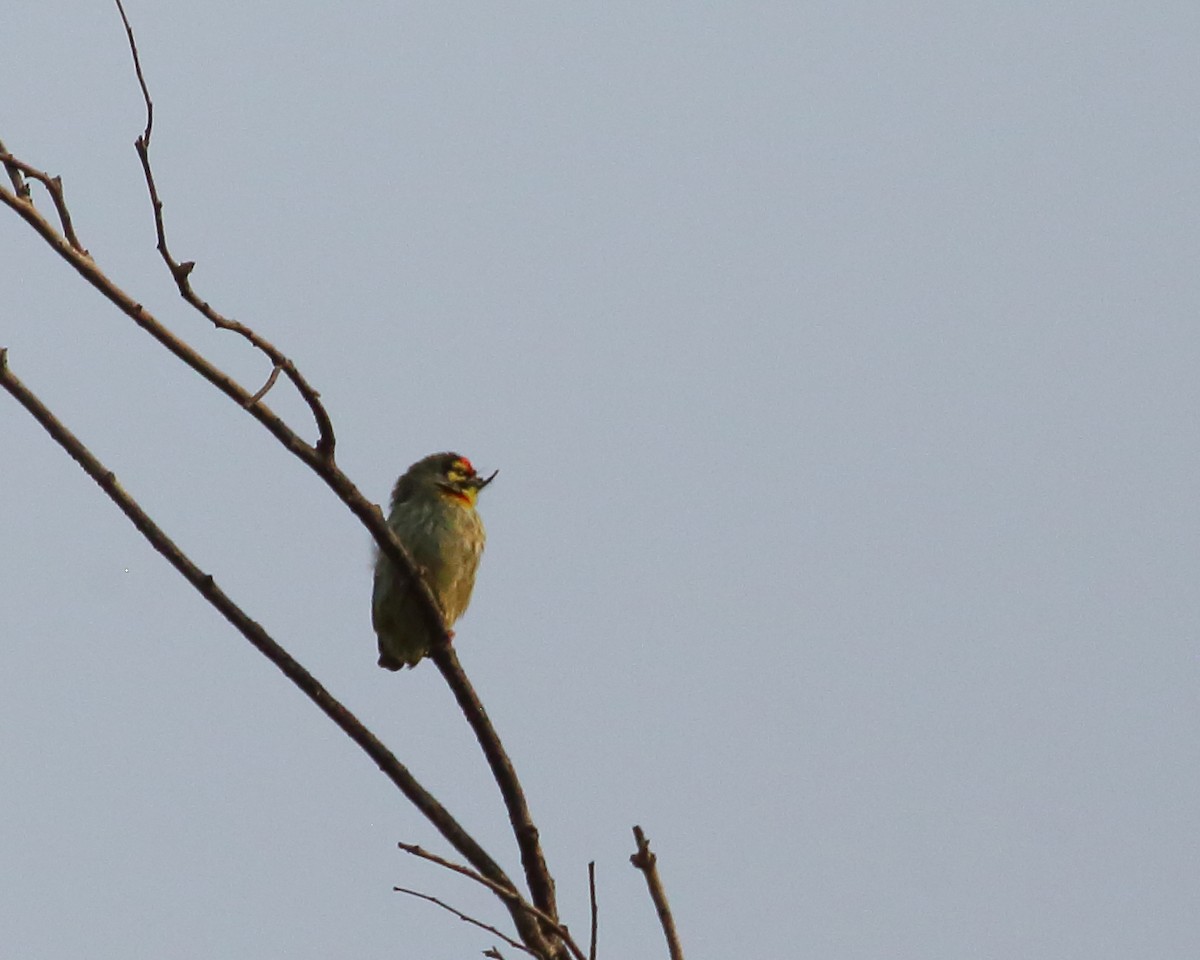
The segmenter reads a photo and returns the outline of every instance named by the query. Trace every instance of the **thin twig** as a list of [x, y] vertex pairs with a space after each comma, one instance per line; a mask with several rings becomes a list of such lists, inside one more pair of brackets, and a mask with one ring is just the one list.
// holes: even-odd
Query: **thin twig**
[[64, 236], [71, 247], [84, 256], [89, 256], [75, 233], [70, 213], [65, 198], [60, 177], [51, 175], [32, 166], [9, 153], [0, 146], [0, 161], [7, 169], [19, 196], [32, 206], [32, 199], [28, 183], [21, 179], [20, 175], [40, 182], [50, 196], [55, 207]]
[[26, 200], [30, 200], [30, 189], [21, 172], [19, 166], [12, 162], [14, 158], [9, 154], [2, 141], [0, 141], [0, 154], [4, 159], [2, 160], [14, 191], [17, 196]]
[[[410, 844], [400, 841], [398, 847], [409, 854], [428, 861], [465, 876], [486, 887], [502, 898], [511, 899], [520, 899], [520, 895], [516, 890], [499, 886], [492, 881], [468, 867], [441, 857], [415, 844]], [[527, 905], [530, 910], [537, 911], [532, 905]]]
[[318, 440], [315, 446], [316, 452], [324, 459], [333, 460], [336, 441], [332, 422], [317, 392], [291, 361], [275, 346], [249, 327], [220, 313], [195, 293], [190, 281], [190, 275], [196, 264], [192, 261], [178, 262], [171, 253], [167, 241], [163, 211], [164, 205], [157, 188], [149, 154], [153, 120], [153, 104], [144, 75], [134, 34], [121, 0], [115, 0], [123, 22], [146, 109], [146, 127], [134, 143], [141, 164], [153, 208], [158, 250], [184, 300], [218, 328], [231, 331], [243, 337], [270, 359], [275, 370], [282, 370], [292, 382], [310, 409], [318, 429]]
[[319, 462], [314, 449], [294, 432], [264, 404], [248, 405], [251, 395], [231, 377], [211, 363], [189, 345], [175, 335], [137, 301], [114, 283], [88, 255], [72, 244], [31, 204], [0, 186], [0, 201], [24, 219], [62, 259], [70, 265], [101, 294], [169, 351], [241, 406], [249, 410], [287, 449], [313, 467]]
[[657, 859], [650, 849], [649, 842], [640, 826], [634, 826], [633, 831], [637, 847], [636, 851], [630, 858], [631, 864], [643, 873], [662, 928], [667, 941], [671, 960], [683, 960], [683, 952], [675, 925], [657, 867]]
[[280, 371], [280, 366], [275, 365], [265, 384], [247, 401], [247, 406], [252, 406], [256, 404], [267, 394], [277, 381]]
[[[157, 551], [254, 646], [270, 660], [325, 713], [374, 761], [379, 768], [442, 834], [484, 876], [503, 889], [516, 889], [504, 871], [418, 781], [387, 747], [256, 622], [219, 588], [211, 575], [204, 573], [154, 522], [117, 481], [115, 477], [12, 372], [7, 363], [7, 351], [0, 349], [0, 386], [10, 393], [109, 496]], [[523, 910], [510, 905], [510, 913], [519, 931], [540, 949], [540, 931]]]
[[537, 958], [537, 954], [524, 945], [508, 936], [496, 928], [464, 913], [456, 908], [433, 896], [410, 889], [401, 887], [393, 887], [394, 891], [422, 899], [435, 904], [453, 914], [461, 920], [472, 924], [490, 932], [503, 940], [509, 945]]
[[585, 960], [583, 952], [573, 939], [567, 927], [523, 899], [517, 891], [499, 886], [481, 874], [461, 864], [456, 863], [424, 849], [418, 845], [401, 842], [397, 846], [408, 853], [465, 876], [486, 887], [499, 897], [516, 905], [539, 920], [561, 939], [577, 960]]
[[595, 861], [590, 861], [588, 866], [589, 893], [591, 918], [589, 960], [596, 960], [598, 924], [598, 907], [596, 889], [596, 880]]
[[493, 947], [483, 952], [483, 956], [489, 958], [492, 960], [506, 960], [497, 948]]
[[127, 35], [128, 43], [132, 53], [136, 76], [146, 105], [147, 119], [146, 126], [141, 138], [148, 144], [151, 136], [153, 124], [153, 105], [143, 73], [133, 31], [121, 0], [115, 0], [120, 15]]

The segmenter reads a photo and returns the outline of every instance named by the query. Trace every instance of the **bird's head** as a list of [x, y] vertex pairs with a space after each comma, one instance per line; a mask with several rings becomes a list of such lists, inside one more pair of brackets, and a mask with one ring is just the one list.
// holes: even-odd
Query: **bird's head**
[[485, 478], [479, 476], [469, 459], [453, 452], [445, 452], [430, 455], [417, 462], [398, 480], [393, 493], [393, 504], [407, 500], [420, 492], [434, 492], [471, 507], [476, 504], [479, 492], [493, 480], [498, 471]]

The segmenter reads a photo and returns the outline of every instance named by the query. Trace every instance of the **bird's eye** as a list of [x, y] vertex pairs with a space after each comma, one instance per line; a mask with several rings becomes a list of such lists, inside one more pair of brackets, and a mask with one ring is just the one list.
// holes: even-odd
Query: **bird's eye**
[[468, 459], [463, 458], [456, 461], [452, 464], [448, 472], [448, 476], [452, 479], [459, 480], [474, 476], [476, 471]]

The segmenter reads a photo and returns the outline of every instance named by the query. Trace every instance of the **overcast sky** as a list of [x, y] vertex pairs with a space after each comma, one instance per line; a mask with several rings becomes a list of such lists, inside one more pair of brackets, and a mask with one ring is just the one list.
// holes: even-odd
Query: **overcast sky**
[[[490, 541], [457, 646], [521, 772], [572, 929], [587, 934], [586, 861], [598, 863], [601, 959], [666, 957], [644, 884], [628, 863], [634, 822], [650, 833], [689, 956], [906, 960], [1182, 960], [1200, 955], [1199, 703], [1200, 449], [1200, 7], [1193, 2], [815, 3], [128, 3], [157, 107], [154, 154], [174, 248], [203, 296], [283, 347], [321, 391], [338, 428], [340, 465], [377, 501], [415, 458], [449, 448], [500, 474], [480, 501]], [[0, 957], [49, 960], [467, 959], [496, 940], [391, 887], [417, 887], [503, 925], [487, 895], [396, 850], [396, 840], [446, 848], [365, 757], [184, 583], [20, 407], [0, 395]], [[371, 541], [352, 516], [260, 428], [98, 297], [11, 213], [0, 209], [0, 338], [12, 365], [207, 572], [369, 724], [514, 875], [519, 866], [495, 787], [436, 670], [379, 671], [369, 616]], [[64, 180], [83, 242], [115, 281], [253, 390], [267, 377], [265, 361], [181, 304], [159, 260], [132, 142], [144, 120], [119, 18], [106, 0], [26, 3], [0, 33], [0, 140]], [[268, 402], [312, 438], [304, 407], [280, 384]]]

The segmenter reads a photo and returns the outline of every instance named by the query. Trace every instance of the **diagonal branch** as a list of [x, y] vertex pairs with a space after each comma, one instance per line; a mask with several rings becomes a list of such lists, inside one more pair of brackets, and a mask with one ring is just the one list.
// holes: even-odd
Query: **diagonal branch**
[[538, 919], [558, 936], [577, 960], [585, 960], [582, 950], [574, 941], [567, 927], [527, 902], [515, 891], [497, 886], [494, 882], [462, 864], [456, 863], [424, 849], [418, 845], [398, 842], [399, 848], [412, 855], [438, 865], [469, 878], [486, 887], [502, 899], [508, 900]]
[[667, 941], [671, 960], [684, 960], [683, 953], [677, 930], [657, 868], [657, 859], [650, 849], [649, 842], [640, 826], [634, 826], [633, 831], [637, 847], [636, 851], [630, 858], [631, 863], [643, 873], [662, 928]]
[[[212, 576], [203, 572], [168, 536], [120, 485], [116, 478], [58, 418], [13, 374], [7, 363], [7, 351], [0, 348], [0, 386], [14, 397], [105, 492], [158, 552], [253, 645], [273, 663], [374, 761], [383, 772], [470, 864], [499, 887], [515, 891], [515, 886], [498, 864], [477, 843], [432, 795], [425, 790], [405, 766], [339, 701], [218, 586]], [[551, 956], [536, 922], [524, 911], [506, 899], [513, 922], [530, 947], [543, 956]]]
[[[431, 657], [445, 678], [484, 752], [505, 802], [535, 906], [553, 918], [558, 915], [553, 883], [524, 794], [509, 757], [455, 653], [442, 614], [434, 596], [396, 536], [387, 525], [378, 506], [367, 499], [329, 457], [299, 436], [260, 399], [265, 390], [253, 395], [162, 324], [152, 313], [115, 284], [86, 252], [66, 240], [31, 203], [0, 186], [0, 201], [15, 211], [67, 262], [89, 283], [168, 350], [253, 416], [286, 448], [316, 472], [371, 533], [382, 552], [420, 586], [416, 589], [434, 642]], [[290, 361], [278, 354], [285, 371]]]
[[[481, 746], [504, 799], [534, 905], [553, 919], [558, 915], [554, 886], [524, 794], [511, 761], [450, 644], [450, 634], [436, 599], [399, 540], [388, 527], [378, 506], [367, 499], [333, 461], [334, 439], [332, 425], [317, 393], [283, 353], [244, 324], [224, 317], [196, 295], [188, 278], [195, 264], [175, 260], [167, 245], [160, 200], [148, 155], [153, 123], [153, 105], [144, 77], [134, 35], [120, 0], [115, 0], [126, 30], [146, 109], [147, 125], [136, 143], [154, 210], [158, 248], [185, 300], [217, 326], [238, 332], [272, 360], [272, 375], [264, 388], [252, 394], [160, 323], [150, 312], [121, 289], [98, 267], [73, 236], [62, 236], [22, 194], [0, 187], [0, 201], [15, 211], [66, 261], [95, 288], [174, 355], [257, 419], [281, 444], [313, 470], [371, 533], [381, 552], [415, 583], [420, 605], [434, 639], [432, 657], [449, 686]], [[318, 425], [319, 439], [314, 446], [305, 441], [261, 401], [280, 369], [288, 376], [309, 405]], [[0, 159], [11, 173], [26, 169], [7, 152]], [[542, 935], [550, 937], [553, 927], [542, 924]], [[61, 184], [55, 183], [52, 195], [61, 198]]]
[[519, 942], [513, 939], [494, 927], [470, 916], [437, 898], [408, 888], [398, 887], [393, 887], [393, 891], [402, 893], [431, 902], [456, 916], [461, 920], [493, 933], [509, 945], [537, 958], [537, 954]]
[[533, 901], [542, 911], [557, 921], [558, 914], [554, 882], [545, 860], [536, 826], [533, 821], [523, 790], [514, 768], [479, 698], [459, 662], [454, 647], [449, 643], [434, 642], [430, 655], [446, 681], [473, 730], [489, 764], [506, 806]]
[[162, 324], [150, 311], [119, 287], [100, 269], [92, 258], [66, 241], [32, 204], [0, 186], [0, 201], [22, 217], [46, 243], [107, 299], [169, 351], [254, 417], [288, 450], [315, 472], [370, 532], [381, 552], [412, 580], [433, 641], [432, 659], [441, 671], [483, 749], [506, 804], [534, 904], [550, 917], [557, 917], [554, 887], [519, 780], [494, 728], [451, 646], [450, 636], [437, 601], [409, 555], [385, 521], [380, 508], [365, 497], [345, 473], [292, 430], [276, 413]]

